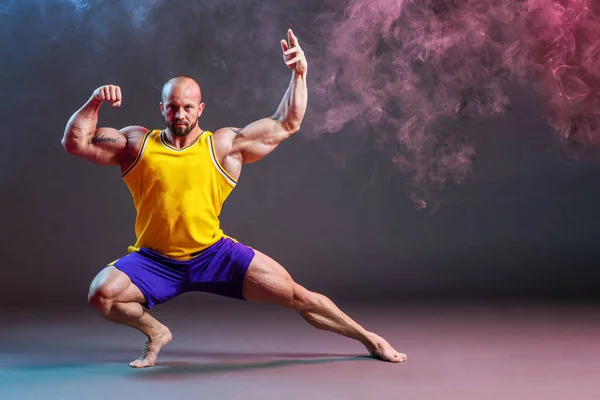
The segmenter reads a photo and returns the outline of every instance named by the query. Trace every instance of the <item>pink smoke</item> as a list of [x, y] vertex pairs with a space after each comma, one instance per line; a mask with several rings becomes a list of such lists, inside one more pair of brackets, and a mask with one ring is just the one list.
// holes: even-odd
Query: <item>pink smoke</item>
[[548, 121], [564, 141], [600, 146], [600, 104], [600, 1], [585, 0], [352, 0], [346, 7], [343, 19], [327, 24], [325, 61], [318, 72], [315, 97], [323, 111], [317, 125], [317, 133], [337, 132], [350, 123], [376, 134], [380, 150], [391, 153], [395, 163], [410, 179], [411, 195], [417, 207], [424, 208], [434, 199], [436, 192], [468, 177], [475, 149], [473, 143], [448, 129], [452, 120], [458, 118], [484, 118], [502, 115], [510, 101], [506, 87], [511, 83], [530, 85], [545, 98]]
[[560, 133], [563, 140], [596, 146], [600, 144], [600, 110], [599, 106], [600, 82], [600, 5], [597, 1], [583, 0], [543, 1], [538, 0], [530, 0], [527, 4], [523, 25], [526, 34], [524, 43], [527, 47], [529, 57], [525, 58], [526, 66], [537, 66], [540, 71], [538, 78], [542, 83], [548, 106], [550, 124]]

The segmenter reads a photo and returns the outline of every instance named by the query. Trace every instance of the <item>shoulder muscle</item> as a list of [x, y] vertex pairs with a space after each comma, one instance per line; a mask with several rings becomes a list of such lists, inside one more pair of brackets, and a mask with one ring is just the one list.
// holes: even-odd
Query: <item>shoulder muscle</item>
[[235, 146], [236, 139], [240, 134], [241, 128], [226, 127], [219, 129], [213, 133], [214, 142], [216, 155], [220, 162], [227, 171], [229, 173], [236, 178], [240, 176], [242, 161], [241, 152], [236, 151], [236, 144]]

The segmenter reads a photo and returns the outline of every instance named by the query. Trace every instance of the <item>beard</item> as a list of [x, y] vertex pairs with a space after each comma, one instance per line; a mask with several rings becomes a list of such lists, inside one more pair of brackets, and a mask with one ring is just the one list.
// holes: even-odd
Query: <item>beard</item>
[[168, 126], [170, 130], [173, 134], [174, 135], [178, 137], [183, 137], [187, 135], [195, 128], [197, 124], [197, 120], [192, 123], [188, 125], [184, 126], [175, 126], [175, 123], [170, 124], [166, 121]]

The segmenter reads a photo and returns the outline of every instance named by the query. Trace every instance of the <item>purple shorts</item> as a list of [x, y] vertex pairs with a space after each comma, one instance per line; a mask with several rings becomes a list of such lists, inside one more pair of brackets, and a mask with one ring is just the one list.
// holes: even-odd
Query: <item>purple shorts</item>
[[146, 307], [151, 308], [183, 293], [191, 291], [207, 292], [229, 297], [245, 300], [242, 295], [242, 286], [248, 267], [254, 256], [254, 250], [229, 238], [221, 238], [218, 242], [188, 260], [180, 261], [168, 258], [154, 251], [143, 248], [117, 260], [111, 264], [127, 275], [143, 294], [146, 300]]

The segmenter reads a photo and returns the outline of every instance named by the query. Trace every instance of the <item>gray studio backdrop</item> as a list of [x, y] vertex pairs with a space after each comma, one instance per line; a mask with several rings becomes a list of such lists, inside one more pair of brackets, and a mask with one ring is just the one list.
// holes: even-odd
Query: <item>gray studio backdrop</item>
[[302, 130], [261, 163], [245, 166], [239, 184], [223, 208], [222, 223], [225, 232], [279, 260], [301, 284], [340, 300], [357, 301], [507, 297], [587, 298], [598, 292], [599, 282], [597, 241], [600, 237], [598, 164], [566, 157], [530, 97], [511, 106], [504, 117], [456, 122], [455, 129], [476, 139], [477, 150], [469, 180], [442, 191], [438, 210], [417, 210], [409, 195], [406, 178], [357, 126], [320, 136], [311, 130], [324, 110], [314, 107], [318, 69], [328, 62], [319, 52], [326, 39], [317, 34], [321, 16], [343, 11], [339, 4], [326, 8], [321, 1], [208, 1], [142, 1], [4, 1], [1, 10], [1, 80], [3, 88], [0, 187], [1, 255], [0, 298], [5, 305], [72, 300], [84, 303], [90, 280], [103, 265], [123, 255], [134, 240], [134, 208], [118, 169], [95, 166], [67, 154], [59, 144], [67, 119], [102, 84], [120, 84], [124, 97], [121, 109], [102, 108], [100, 124], [119, 128], [134, 123], [153, 128], [164, 127], [158, 107], [160, 85], [172, 75], [185, 74], [196, 78], [202, 86], [206, 108], [199, 125], [206, 130], [242, 125], [273, 113], [289, 81], [290, 72], [282, 62], [279, 44], [289, 26], [294, 29], [305, 49], [311, 68], [309, 75], [310, 105]]

